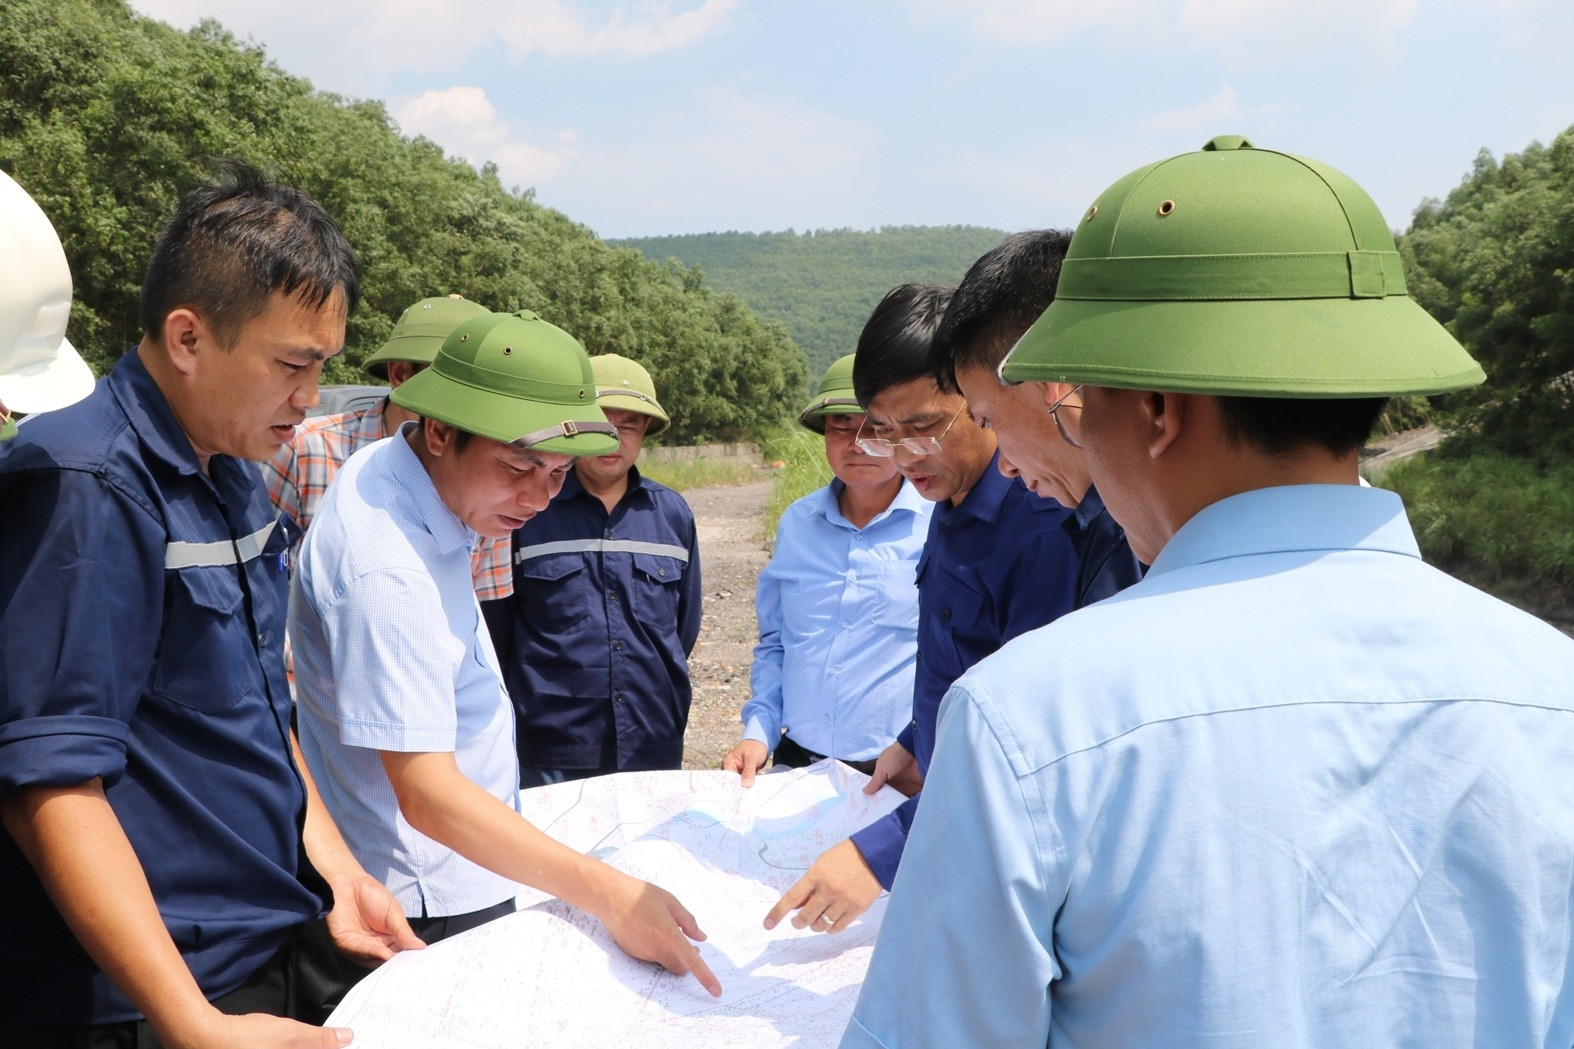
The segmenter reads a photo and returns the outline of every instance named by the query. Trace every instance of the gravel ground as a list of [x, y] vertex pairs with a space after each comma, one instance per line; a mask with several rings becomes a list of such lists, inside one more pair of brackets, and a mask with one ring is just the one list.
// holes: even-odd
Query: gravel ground
[[769, 555], [764, 542], [763, 517], [772, 481], [764, 480], [742, 485], [691, 489], [683, 493], [696, 517], [703, 578], [703, 617], [699, 640], [689, 662], [694, 695], [685, 741], [684, 768], [696, 769], [715, 768], [741, 734], [740, 708], [749, 695], [749, 669], [757, 632], [754, 604], [756, 580]]

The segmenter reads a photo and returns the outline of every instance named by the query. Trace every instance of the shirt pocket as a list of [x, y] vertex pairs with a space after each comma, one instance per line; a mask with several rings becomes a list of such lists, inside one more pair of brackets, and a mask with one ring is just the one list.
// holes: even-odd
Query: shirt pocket
[[659, 633], [668, 633], [676, 630], [681, 586], [687, 565], [684, 560], [676, 557], [637, 553], [633, 557], [635, 592], [632, 605], [642, 621]]
[[589, 615], [590, 594], [584, 557], [578, 554], [557, 554], [531, 558], [519, 564], [516, 583], [520, 614], [542, 633], [554, 634], [572, 629]]
[[234, 566], [204, 566], [184, 568], [167, 573], [165, 617], [151, 688], [153, 695], [198, 712], [221, 713], [230, 710], [255, 689], [258, 659], [242, 605], [244, 597]]
[[873, 605], [870, 618], [879, 627], [916, 632], [918, 623], [918, 592], [915, 581], [916, 561], [891, 561], [860, 570], [872, 573]]

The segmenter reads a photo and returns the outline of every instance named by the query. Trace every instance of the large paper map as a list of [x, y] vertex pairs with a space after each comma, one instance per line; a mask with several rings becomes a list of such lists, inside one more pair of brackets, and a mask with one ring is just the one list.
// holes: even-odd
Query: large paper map
[[890, 810], [904, 799], [888, 787], [872, 797], [861, 792], [867, 777], [829, 761], [808, 769], [762, 776], [746, 791], [735, 774], [723, 772], [628, 773], [526, 791], [520, 796], [525, 818], [561, 841], [670, 890], [695, 914], [707, 935], [702, 954], [723, 985], [723, 997], [714, 1000], [689, 977], [677, 977], [623, 954], [597, 920], [531, 889], [520, 892], [520, 912], [418, 952], [402, 953], [357, 985], [328, 1022], [354, 1029], [356, 1049], [497, 1049], [638, 1046], [648, 1049], [730, 1045], [803, 1049], [834, 1046], [852, 1012], [884, 907], [883, 898], [846, 932], [832, 936], [793, 929], [787, 921], [770, 933], [760, 925], [766, 912], [822, 851]]

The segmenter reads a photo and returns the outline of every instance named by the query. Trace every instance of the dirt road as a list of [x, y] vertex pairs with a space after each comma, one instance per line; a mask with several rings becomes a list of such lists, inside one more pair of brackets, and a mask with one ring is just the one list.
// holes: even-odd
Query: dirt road
[[685, 741], [685, 768], [715, 768], [741, 733], [740, 708], [749, 696], [749, 670], [757, 629], [754, 608], [755, 582], [768, 557], [763, 538], [763, 515], [772, 482], [766, 480], [743, 485], [692, 489], [684, 493], [696, 517], [703, 576], [703, 620], [698, 643], [689, 663], [695, 694]]

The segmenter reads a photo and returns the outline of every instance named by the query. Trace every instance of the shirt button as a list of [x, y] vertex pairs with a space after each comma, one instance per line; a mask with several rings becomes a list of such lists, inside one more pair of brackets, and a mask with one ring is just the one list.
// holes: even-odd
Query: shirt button
[[609, 528], [604, 531], [604, 539], [609, 540], [613, 538], [613, 531]]
[[615, 640], [613, 646], [614, 650], [621, 650], [622, 646], [621, 640]]
[[660, 577], [664, 577], [667, 575], [667, 571], [664, 567], [657, 570]]
[[942, 610], [941, 616], [943, 620], [948, 621], [952, 618], [951, 609], [947, 608]]
[[851, 628], [851, 622], [847, 620], [843, 620], [841, 623], [842, 628], [847, 629]]
[[257, 643], [258, 647], [266, 647], [269, 639], [265, 633], [259, 633], [257, 636]]
[[613, 696], [614, 701], [618, 703], [623, 703], [623, 698], [621, 693], [614, 693]]
[[860, 540], [860, 541], [864, 539], [864, 535], [861, 531], [855, 534], [855, 539]]
[[617, 592], [612, 589], [608, 589], [607, 594], [608, 598], [615, 600], [617, 596]]

